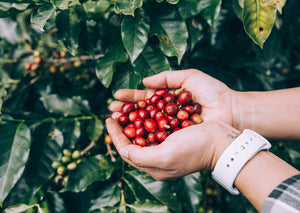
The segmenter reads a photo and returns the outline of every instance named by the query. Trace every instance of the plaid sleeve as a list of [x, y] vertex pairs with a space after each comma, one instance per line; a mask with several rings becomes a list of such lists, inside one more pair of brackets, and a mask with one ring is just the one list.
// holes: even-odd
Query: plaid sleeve
[[300, 174], [298, 174], [284, 181], [273, 190], [268, 197], [264, 203], [262, 209], [261, 213], [296, 213], [296, 212], [300, 213]]

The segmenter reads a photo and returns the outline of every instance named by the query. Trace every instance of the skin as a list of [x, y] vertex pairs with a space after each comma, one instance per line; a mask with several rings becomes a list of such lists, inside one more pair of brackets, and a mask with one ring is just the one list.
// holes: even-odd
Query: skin
[[[277, 138], [300, 139], [300, 126], [300, 102], [299, 96], [300, 88], [291, 89], [269, 92], [238, 92], [231, 89], [221, 82], [197, 70], [185, 70], [183, 71], [167, 71], [144, 79], [143, 83], [150, 90], [135, 90], [123, 89], [116, 92], [115, 97], [120, 100], [113, 102], [110, 106], [112, 117], [106, 120], [107, 129], [117, 150], [125, 161], [137, 168], [144, 171], [157, 180], [163, 180], [172, 179], [183, 176], [205, 169], [213, 170], [222, 153], [241, 132], [239, 131], [248, 128], [258, 132], [268, 138]], [[155, 89], [162, 88], [182, 88], [192, 91], [194, 101], [202, 104], [202, 111], [201, 115], [204, 122], [175, 132], [166, 138], [164, 142], [157, 146], [141, 147], [132, 144], [122, 132], [122, 128], [115, 119], [119, 116], [122, 104], [126, 101], [131, 101], [135, 102], [150, 97]], [[246, 163], [236, 178], [235, 185], [253, 205], [259, 212], [268, 195], [280, 182], [300, 172], [268, 151], [261, 151]]]

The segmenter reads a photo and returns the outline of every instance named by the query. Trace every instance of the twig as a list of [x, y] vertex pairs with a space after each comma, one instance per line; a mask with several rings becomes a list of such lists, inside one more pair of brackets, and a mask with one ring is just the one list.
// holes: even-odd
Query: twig
[[81, 156], [85, 155], [86, 153], [96, 145], [95, 141], [91, 141], [91, 142], [85, 149], [81, 151]]
[[116, 160], [112, 152], [112, 150], [110, 144], [106, 143], [107, 149], [108, 152], [111, 158], [111, 161], [113, 162], [117, 161]]

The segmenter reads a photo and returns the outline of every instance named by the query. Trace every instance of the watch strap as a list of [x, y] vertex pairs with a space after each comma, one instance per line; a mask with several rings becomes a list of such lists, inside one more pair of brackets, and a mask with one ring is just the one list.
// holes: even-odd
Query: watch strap
[[238, 189], [234, 186], [234, 182], [238, 174], [245, 164], [254, 156], [261, 150], [269, 149], [272, 145], [266, 139], [257, 133], [249, 129], [245, 129], [225, 150], [222, 154], [217, 163], [212, 173], [212, 176], [214, 180], [231, 193], [235, 195], [239, 194]]

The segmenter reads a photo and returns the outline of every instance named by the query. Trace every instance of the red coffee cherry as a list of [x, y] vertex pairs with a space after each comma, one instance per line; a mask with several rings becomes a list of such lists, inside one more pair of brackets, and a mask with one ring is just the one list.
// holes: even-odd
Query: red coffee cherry
[[161, 118], [157, 120], [157, 125], [159, 129], [169, 129], [170, 127], [168, 120], [165, 118]]
[[135, 128], [139, 128], [145, 126], [143, 125], [144, 121], [140, 118], [137, 118], [134, 122], [134, 126]]
[[127, 115], [124, 114], [118, 117], [118, 123], [123, 126], [125, 126], [129, 121], [129, 119]]
[[132, 102], [125, 102], [122, 107], [121, 109], [121, 113], [124, 114], [128, 114], [133, 111], [134, 107], [134, 103]]
[[135, 111], [129, 113], [128, 117], [131, 122], [135, 121], [138, 117], [138, 113]]
[[138, 112], [138, 117], [142, 119], [143, 120], [147, 119], [149, 116], [148, 112], [144, 109], [139, 109]]
[[154, 142], [155, 140], [155, 134], [153, 133], [149, 133], [147, 138], [149, 142]]
[[153, 93], [160, 96], [165, 96], [163, 95], [167, 94], [168, 90], [166, 89], [158, 89]]
[[149, 106], [145, 106], [147, 107], [145, 108], [147, 112], [149, 112], [156, 107], [153, 105], [147, 105]]
[[168, 92], [165, 96], [164, 94], [163, 100], [168, 103], [174, 103], [175, 102], [175, 98], [173, 94], [169, 93]]
[[153, 119], [149, 118], [144, 121], [144, 126], [147, 132], [155, 132], [157, 128], [157, 124], [156, 123]]
[[189, 120], [185, 120], [181, 123], [181, 127], [184, 128], [191, 126], [195, 124], [193, 121]]
[[178, 99], [177, 99], [180, 104], [188, 104], [192, 99], [192, 93], [188, 91], [184, 91], [180, 93], [178, 97]]
[[165, 109], [165, 113], [169, 115], [175, 115], [179, 110], [179, 108], [177, 104], [173, 103], [170, 103], [166, 105]]
[[161, 129], [157, 129], [159, 130], [155, 131], [155, 140], [159, 142], [161, 142], [165, 140], [168, 135], [168, 134], [165, 130]]
[[187, 106], [183, 106], [181, 109], [187, 112], [189, 113], [187, 114], [193, 114], [194, 112], [194, 107], [191, 105], [185, 105]]
[[184, 110], [180, 110], [179, 112], [178, 110], [177, 117], [179, 120], [187, 120], [189, 118], [189, 114], [185, 111]]
[[141, 109], [143, 108], [143, 109], [147, 106], [147, 102], [144, 100], [139, 100], [137, 103], [137, 107]]
[[136, 135], [136, 131], [134, 127], [127, 126], [123, 129], [123, 133], [129, 138], [134, 138]]
[[165, 105], [168, 104], [163, 100], [159, 100], [156, 104], [156, 108], [159, 110], [163, 111], [165, 109]]
[[170, 128], [171, 127], [173, 129], [174, 129], [180, 126], [180, 120], [177, 118], [175, 118], [169, 121]]
[[156, 108], [154, 108], [149, 112], [150, 118], [155, 118], [155, 116], [158, 111]]
[[144, 136], [146, 132], [146, 131], [144, 127], [140, 127], [136, 129], [136, 136]]
[[194, 109], [194, 113], [201, 114], [202, 110], [202, 108], [200, 104], [198, 103], [194, 103], [193, 105]]
[[151, 96], [150, 99], [150, 104], [154, 105], [155, 104], [159, 101], [161, 97], [158, 95], [155, 94]]
[[166, 114], [160, 111], [156, 113], [154, 117], [156, 121], [162, 118], [163, 118], [167, 117], [164, 115]]
[[137, 136], [134, 140], [134, 142], [135, 144], [140, 146], [143, 147], [147, 145], [147, 143], [146, 139], [140, 136]]

